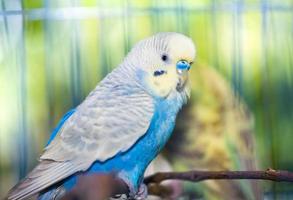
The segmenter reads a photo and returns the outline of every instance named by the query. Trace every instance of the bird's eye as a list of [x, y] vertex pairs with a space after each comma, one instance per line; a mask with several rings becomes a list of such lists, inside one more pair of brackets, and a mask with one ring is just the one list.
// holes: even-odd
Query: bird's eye
[[163, 61], [167, 61], [168, 60], [168, 56], [165, 54], [164, 53], [161, 57], [161, 58]]
[[188, 63], [191, 65], [194, 63], [192, 62]]

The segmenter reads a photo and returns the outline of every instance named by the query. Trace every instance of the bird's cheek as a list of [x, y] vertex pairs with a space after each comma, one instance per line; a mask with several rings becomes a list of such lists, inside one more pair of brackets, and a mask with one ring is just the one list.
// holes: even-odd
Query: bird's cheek
[[163, 97], [163, 98], [169, 95], [169, 94], [172, 90], [174, 87], [174, 83], [176, 83], [175, 77], [173, 77], [168, 73], [161, 76], [153, 77], [155, 76], [150, 76], [148, 80], [149, 86], [150, 89], [153, 94], [158, 97]]

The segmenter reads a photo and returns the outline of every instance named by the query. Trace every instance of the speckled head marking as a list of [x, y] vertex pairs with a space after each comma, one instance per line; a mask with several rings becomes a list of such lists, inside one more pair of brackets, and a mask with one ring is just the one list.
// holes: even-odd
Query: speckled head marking
[[128, 54], [124, 62], [126, 64], [135, 68], [139, 81], [146, 89], [150, 93], [155, 96], [165, 98], [173, 91], [181, 92], [188, 86], [188, 71], [195, 58], [196, 51], [193, 43], [191, 39], [184, 35], [178, 33], [168, 32], [166, 33], [159, 33], [155, 35], [138, 42]]

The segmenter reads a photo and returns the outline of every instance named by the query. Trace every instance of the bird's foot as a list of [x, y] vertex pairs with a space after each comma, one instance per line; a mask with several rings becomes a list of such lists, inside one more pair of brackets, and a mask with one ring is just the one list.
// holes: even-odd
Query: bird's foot
[[142, 183], [139, 188], [138, 192], [135, 194], [134, 199], [139, 200], [143, 200], [147, 199], [148, 194], [148, 190], [146, 185]]
[[139, 200], [143, 200], [147, 199], [148, 192], [147, 187], [146, 185], [142, 183], [139, 187], [138, 189], [131, 184], [127, 184], [129, 189], [129, 199]]

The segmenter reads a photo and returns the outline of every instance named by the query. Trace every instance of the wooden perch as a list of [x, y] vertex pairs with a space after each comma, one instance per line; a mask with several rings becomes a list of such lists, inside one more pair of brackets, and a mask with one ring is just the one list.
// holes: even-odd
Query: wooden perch
[[[160, 184], [162, 181], [169, 180], [176, 180], [196, 182], [207, 180], [216, 179], [224, 179], [228, 180], [233, 179], [244, 179], [267, 180], [279, 182], [289, 182], [293, 183], [293, 172], [278, 170], [268, 169], [264, 171], [199, 171], [177, 172], [162, 172], [149, 176], [144, 179], [144, 183], [148, 186], [148, 193], [154, 195], [165, 197], [173, 193], [170, 187]], [[112, 174], [100, 174], [91, 176], [85, 175], [80, 177], [77, 184], [73, 190], [65, 194], [62, 200], [99, 200], [106, 199], [111, 196], [115, 196], [117, 194], [128, 194], [129, 191], [126, 185], [122, 180], [118, 179]]]
[[155, 183], [159, 183], [165, 180], [178, 180], [196, 182], [212, 179], [247, 179], [268, 180], [278, 182], [292, 182], [293, 184], [293, 173], [288, 171], [269, 169], [268, 169], [264, 171], [199, 171], [177, 172], [162, 172], [149, 176], [144, 179], [144, 183], [146, 184]]

